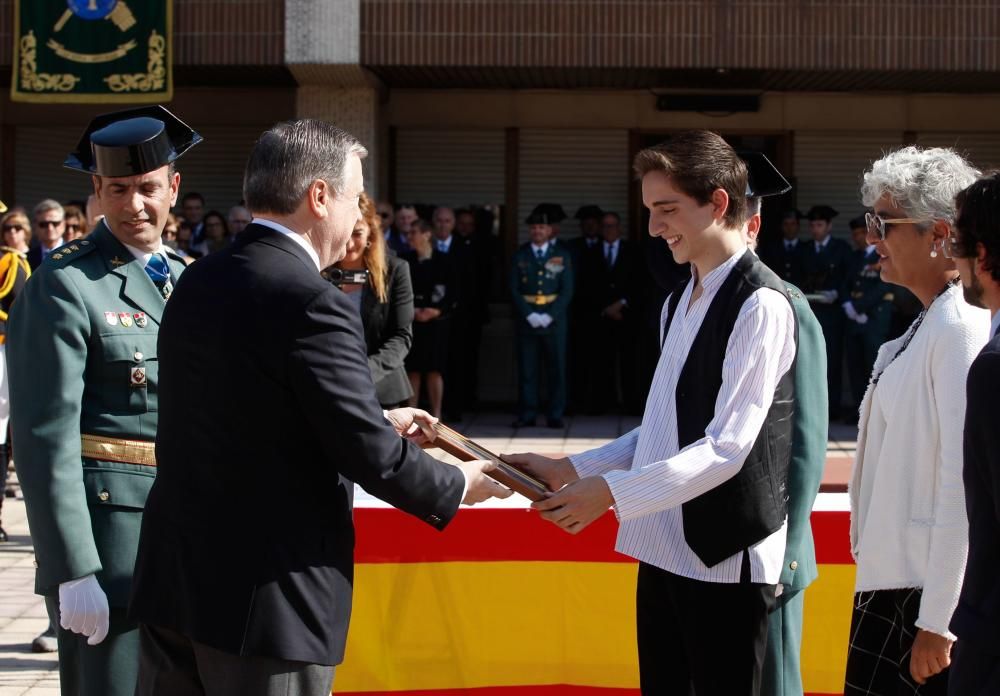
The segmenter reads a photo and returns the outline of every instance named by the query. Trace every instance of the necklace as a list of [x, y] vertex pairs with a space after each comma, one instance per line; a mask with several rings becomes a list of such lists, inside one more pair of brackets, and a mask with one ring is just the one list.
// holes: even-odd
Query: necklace
[[872, 387], [878, 384], [881, 377], [888, 368], [906, 349], [912, 340], [923, 321], [927, 313], [935, 301], [953, 287], [960, 283], [960, 276], [957, 276], [947, 282], [943, 288], [934, 296], [928, 306], [922, 309], [918, 316], [913, 323], [905, 338], [903, 343], [899, 349], [878, 375], [872, 379]]

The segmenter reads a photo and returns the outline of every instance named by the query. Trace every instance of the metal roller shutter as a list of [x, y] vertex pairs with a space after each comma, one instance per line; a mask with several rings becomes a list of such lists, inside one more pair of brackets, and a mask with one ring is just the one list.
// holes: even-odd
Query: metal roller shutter
[[863, 212], [860, 196], [860, 185], [865, 170], [885, 152], [899, 147], [902, 141], [902, 132], [795, 132], [794, 137], [794, 169], [797, 191], [795, 201], [804, 214], [811, 206], [825, 204], [833, 207], [841, 213], [835, 221], [835, 235], [844, 237], [848, 235], [847, 221]]
[[[15, 185], [16, 203], [29, 208], [44, 198], [54, 198], [62, 202], [73, 199], [85, 200], [92, 191], [90, 180], [86, 175], [64, 169], [61, 164], [79, 140], [81, 130], [77, 128], [50, 128], [18, 127], [15, 135], [16, 178]], [[206, 209], [217, 209], [224, 214], [242, 199], [242, 181], [246, 160], [257, 137], [268, 125], [259, 127], [211, 127], [198, 130], [205, 138], [204, 142], [189, 151], [177, 164], [181, 175], [181, 195], [192, 190], [200, 193], [206, 198]]]
[[994, 132], [985, 133], [931, 132], [918, 133], [917, 142], [920, 146], [931, 147], [948, 147], [953, 148], [982, 170], [986, 171], [1000, 167], [1000, 133]]
[[504, 203], [505, 155], [505, 135], [503, 129], [487, 130], [441, 130], [399, 129], [396, 138], [396, 202], [416, 203], [457, 207], [491, 204], [498, 205]]
[[[571, 219], [579, 207], [586, 204], [595, 204], [606, 210], [616, 211], [622, 216], [623, 230], [627, 230], [629, 167], [628, 134], [626, 130], [559, 130], [523, 129], [520, 133], [520, 170], [518, 219], [519, 223], [519, 244], [529, 237], [523, 221], [536, 204], [543, 202], [559, 203]], [[570, 219], [562, 224], [561, 238], [565, 240], [578, 235], [578, 226], [575, 220]]]

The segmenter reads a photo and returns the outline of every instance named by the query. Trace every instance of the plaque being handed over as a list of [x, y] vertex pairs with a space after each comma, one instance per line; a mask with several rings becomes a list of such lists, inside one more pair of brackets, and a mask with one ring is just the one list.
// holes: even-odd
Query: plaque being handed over
[[434, 426], [436, 437], [430, 445], [436, 446], [462, 461], [487, 460], [496, 463], [496, 468], [484, 473], [503, 485], [533, 501], [541, 500], [549, 491], [547, 485], [501, 460], [499, 456], [438, 421]]

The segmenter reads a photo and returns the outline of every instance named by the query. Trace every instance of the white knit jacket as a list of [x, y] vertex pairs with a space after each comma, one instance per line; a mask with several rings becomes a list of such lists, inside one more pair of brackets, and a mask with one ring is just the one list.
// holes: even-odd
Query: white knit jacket
[[967, 556], [968, 540], [962, 469], [962, 449], [967, 373], [972, 362], [989, 337], [990, 313], [965, 303], [960, 286], [949, 289], [933, 303], [908, 347], [890, 364], [906, 336], [882, 345], [872, 375], [885, 371], [876, 388], [870, 384], [861, 406], [857, 450], [849, 490], [851, 509], [851, 549], [857, 563], [856, 591], [908, 588], [924, 588], [916, 626], [954, 640], [947, 628], [959, 597]]

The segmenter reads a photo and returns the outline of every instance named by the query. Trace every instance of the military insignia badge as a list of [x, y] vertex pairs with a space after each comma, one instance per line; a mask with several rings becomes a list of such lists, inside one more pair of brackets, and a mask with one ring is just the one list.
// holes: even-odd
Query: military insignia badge
[[116, 267], [116, 268], [125, 264], [125, 261], [122, 260], [116, 256], [111, 260], [112, 267]]
[[109, 312], [104, 312], [104, 316], [107, 324], [114, 326], [118, 324], [118, 318], [115, 312]]
[[131, 314], [124, 312], [118, 314], [119, 319], [122, 326], [128, 328], [132, 326], [133, 322]]
[[545, 270], [553, 274], [561, 273], [564, 269], [563, 257], [551, 257], [545, 264]]
[[134, 313], [133, 317], [135, 325], [140, 328], [145, 328], [147, 325], [147, 316], [143, 313]]
[[146, 374], [146, 367], [132, 367], [130, 373], [130, 385], [133, 387], [145, 387], [147, 383]]
[[62, 254], [60, 253], [56, 253], [52, 255], [52, 258], [55, 260], [61, 260], [62, 256]]

